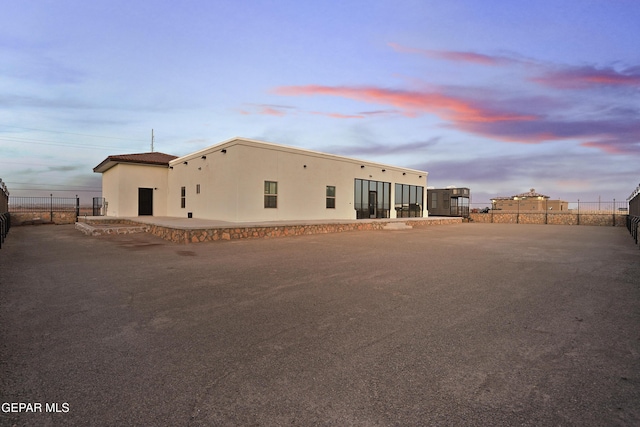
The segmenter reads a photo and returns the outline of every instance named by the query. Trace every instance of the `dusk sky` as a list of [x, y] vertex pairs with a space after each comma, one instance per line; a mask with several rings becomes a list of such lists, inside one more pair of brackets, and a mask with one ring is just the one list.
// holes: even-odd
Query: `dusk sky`
[[91, 170], [108, 155], [150, 152], [151, 128], [155, 134], [155, 151], [181, 155], [239, 136], [427, 171], [429, 187], [463, 186], [471, 188], [472, 202], [485, 203], [490, 197], [515, 195], [534, 188], [541, 193], [570, 201], [625, 200], [640, 182], [640, 2], [636, 0], [559, 0], [519, 2], [502, 0], [332, 1], [55, 1], [4, 1], [0, 18], [0, 175], [13, 195], [80, 195], [83, 205], [100, 194], [101, 176]]

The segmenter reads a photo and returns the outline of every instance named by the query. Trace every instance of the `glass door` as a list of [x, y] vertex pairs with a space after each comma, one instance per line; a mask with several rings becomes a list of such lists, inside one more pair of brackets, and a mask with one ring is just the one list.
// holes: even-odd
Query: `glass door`
[[377, 216], [377, 192], [375, 191], [369, 191], [369, 218], [376, 218]]

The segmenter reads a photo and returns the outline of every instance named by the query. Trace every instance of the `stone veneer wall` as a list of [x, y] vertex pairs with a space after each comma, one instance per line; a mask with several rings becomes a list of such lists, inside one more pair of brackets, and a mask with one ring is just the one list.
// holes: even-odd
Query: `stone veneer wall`
[[74, 224], [76, 221], [76, 211], [54, 211], [52, 217], [51, 212], [11, 212], [11, 225], [14, 226], [40, 224], [55, 224], [59, 225], [64, 224]]
[[[227, 228], [180, 229], [151, 224], [143, 224], [128, 220], [86, 219], [87, 224], [97, 225], [101, 223], [112, 224], [135, 225], [135, 226], [146, 225], [148, 233], [176, 243], [196, 243], [210, 241], [219, 241], [256, 238], [269, 238], [354, 231], [366, 231], [381, 230], [389, 223], [380, 221], [347, 223], [292, 225], [266, 226], [231, 227]], [[406, 221], [406, 224], [416, 227], [462, 223], [462, 218], [443, 218], [441, 219], [418, 220]]]
[[538, 224], [573, 225], [614, 226], [618, 226], [622, 227], [626, 226], [627, 214], [596, 214], [586, 213], [582, 214], [572, 213], [518, 213], [512, 212], [506, 213], [503, 212], [499, 213], [470, 213], [470, 219], [475, 222], [482, 223], [505, 223]]

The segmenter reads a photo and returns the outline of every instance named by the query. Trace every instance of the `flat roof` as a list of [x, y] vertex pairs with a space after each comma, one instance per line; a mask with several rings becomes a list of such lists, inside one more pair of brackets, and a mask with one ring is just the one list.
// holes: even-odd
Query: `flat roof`
[[240, 137], [234, 137], [218, 144], [213, 145], [169, 161], [171, 166], [212, 152], [219, 151], [238, 145], [249, 146], [304, 155], [329, 159], [357, 164], [361, 164], [397, 170], [408, 171], [426, 176], [428, 172], [420, 170], [385, 164], [332, 154], [306, 149], [278, 144], [262, 141]]

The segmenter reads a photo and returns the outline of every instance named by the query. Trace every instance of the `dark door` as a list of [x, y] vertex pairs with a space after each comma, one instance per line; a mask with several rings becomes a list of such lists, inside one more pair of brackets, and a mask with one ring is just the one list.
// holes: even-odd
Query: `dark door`
[[375, 191], [370, 191], [369, 194], [369, 217], [372, 218], [376, 218], [377, 216], [377, 192]]
[[153, 188], [139, 188], [138, 207], [138, 216], [149, 215], [153, 215]]

